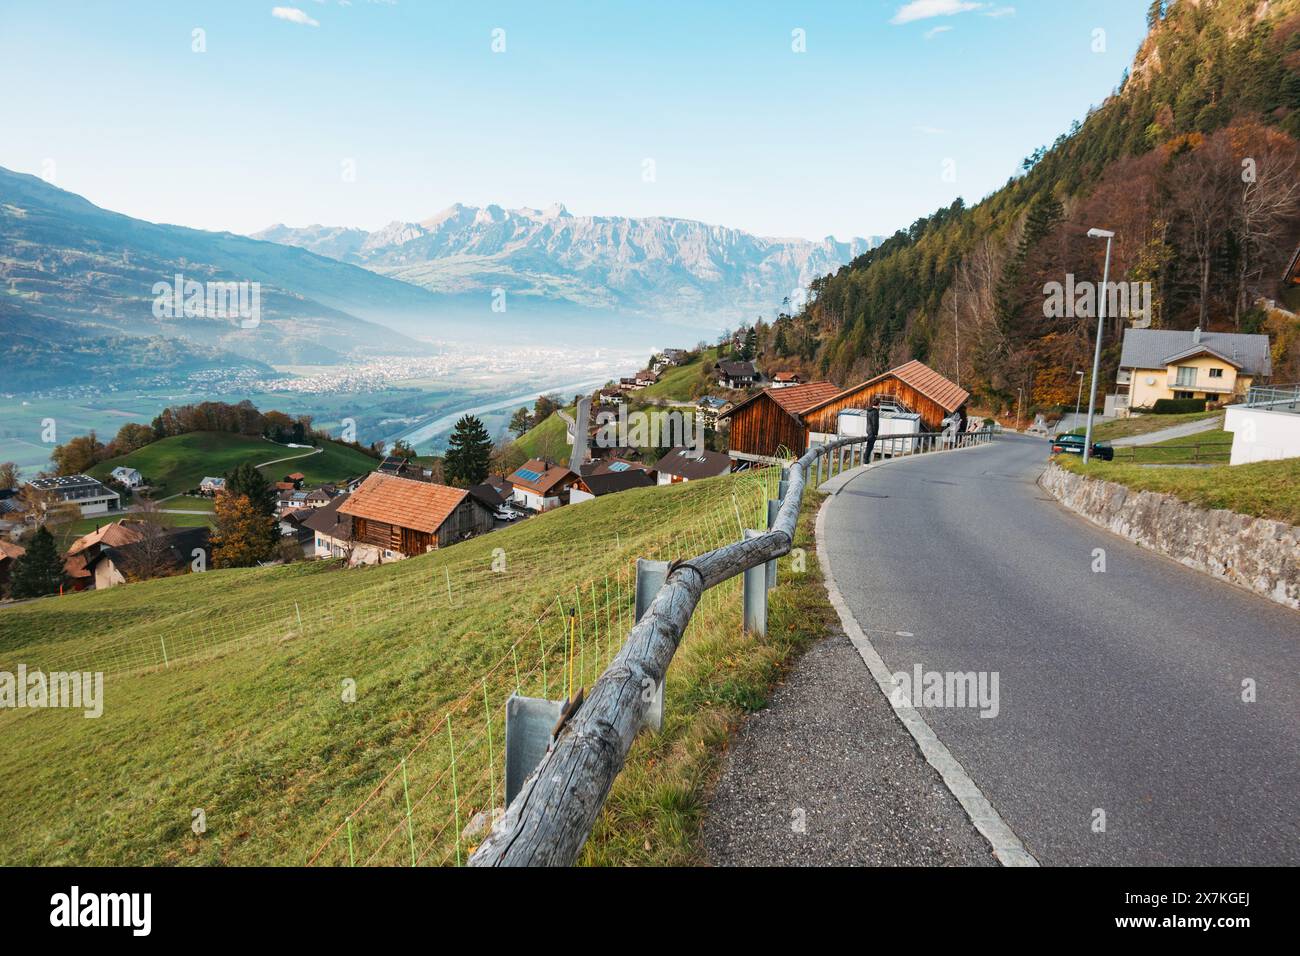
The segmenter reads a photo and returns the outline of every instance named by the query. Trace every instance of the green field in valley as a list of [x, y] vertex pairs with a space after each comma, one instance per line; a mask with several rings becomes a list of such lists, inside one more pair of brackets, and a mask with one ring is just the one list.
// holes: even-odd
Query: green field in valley
[[[4, 710], [0, 720], [0, 864], [302, 864], [319, 852], [318, 865], [452, 863], [467, 856], [473, 836], [456, 839], [476, 812], [501, 803], [502, 706], [510, 691], [559, 698], [571, 686], [590, 686], [631, 625], [632, 571], [636, 557], [684, 557], [737, 538], [740, 521], [757, 527], [775, 475], [772, 471], [628, 492], [557, 510], [429, 555], [377, 567], [345, 570], [330, 562], [207, 572], [28, 602], [0, 609], [0, 668], [106, 670], [104, 716], [94, 720], [67, 710]], [[761, 705], [793, 646], [825, 631], [826, 619], [802, 604], [821, 591], [814, 574], [793, 575], [784, 559], [767, 639], [756, 640], [741, 631], [739, 578], [707, 594], [668, 676], [665, 730], [640, 738], [583, 858], [590, 863], [679, 863], [692, 859], [708, 781], [730, 729], [747, 710]], [[190, 830], [194, 808], [204, 809], [207, 829], [201, 837]], [[807, 519], [798, 542], [811, 549]], [[456, 787], [448, 774], [454, 752]]]
[[306, 448], [293, 448], [263, 439], [222, 432], [195, 432], [158, 440], [127, 455], [102, 461], [90, 469], [92, 476], [106, 478], [116, 466], [136, 467], [152, 485], [154, 499], [181, 493], [197, 487], [204, 476], [219, 477], [245, 461], [257, 464], [277, 462], [262, 469], [269, 479], [278, 480], [286, 473], [303, 472], [309, 485], [359, 476], [373, 469], [377, 463], [375, 459], [349, 447], [326, 441], [319, 452]]

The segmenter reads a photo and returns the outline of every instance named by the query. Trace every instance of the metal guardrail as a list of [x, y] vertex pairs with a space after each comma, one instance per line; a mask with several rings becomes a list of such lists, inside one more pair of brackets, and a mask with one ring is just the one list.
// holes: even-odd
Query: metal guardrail
[[[684, 561], [673, 561], [653, 600], [632, 629], [620, 651], [594, 685], [589, 696], [569, 702], [556, 727], [552, 745], [469, 862], [470, 866], [566, 866], [574, 864], [592, 829], [639, 730], [644, 726], [676, 650], [703, 592], [739, 574], [745, 573], [746, 626], [761, 631], [765, 627], [768, 566], [791, 551], [806, 485], [815, 464], [817, 480], [874, 459], [876, 435], [840, 439], [813, 447], [787, 468], [779, 501], [769, 504], [770, 528], [764, 532], [751, 531], [740, 540]], [[909, 455], [991, 443], [995, 433], [986, 431], [881, 437], [880, 441], [910, 440]], [[760, 604], [762, 609], [752, 614], [750, 604]]]
[[1300, 412], [1300, 384], [1274, 386], [1252, 386], [1249, 390], [1244, 405], [1248, 407], [1261, 407], [1275, 410]]

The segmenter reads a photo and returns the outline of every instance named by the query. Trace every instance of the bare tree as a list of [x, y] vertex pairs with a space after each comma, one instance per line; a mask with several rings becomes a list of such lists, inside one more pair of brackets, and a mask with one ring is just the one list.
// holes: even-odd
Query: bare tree
[[1238, 167], [1224, 138], [1212, 138], [1196, 147], [1174, 167], [1171, 192], [1185, 222], [1187, 244], [1197, 259], [1199, 296], [1198, 328], [1205, 331], [1209, 318], [1211, 271], [1214, 257], [1222, 245], [1226, 231], [1232, 219], [1239, 179]]
[[1240, 165], [1241, 189], [1237, 199], [1235, 219], [1240, 240], [1235, 309], [1235, 319], [1239, 329], [1242, 313], [1248, 309], [1248, 283], [1262, 274], [1265, 250], [1273, 245], [1286, 224], [1300, 211], [1300, 172], [1297, 168], [1296, 150], [1290, 142], [1272, 131], [1255, 128], [1245, 131], [1233, 130], [1241, 134], [1234, 146], [1245, 154]]

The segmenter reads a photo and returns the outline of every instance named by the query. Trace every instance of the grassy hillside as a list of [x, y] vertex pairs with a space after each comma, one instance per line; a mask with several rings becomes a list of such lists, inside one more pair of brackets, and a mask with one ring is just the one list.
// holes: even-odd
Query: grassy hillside
[[[568, 429], [567, 423], [556, 412], [551, 415], [515, 440], [515, 445], [529, 458], [538, 457], [567, 462], [572, 448], [567, 439]], [[571, 416], [575, 415], [575, 409], [571, 406], [565, 410]]]
[[[322, 847], [318, 864], [456, 862], [456, 835], [477, 811], [502, 802], [500, 770], [503, 701], [511, 691], [559, 698], [568, 683], [590, 686], [631, 625], [632, 568], [636, 557], [682, 557], [736, 537], [740, 522], [757, 526], [772, 472], [624, 493], [552, 512], [437, 553], [380, 567], [346, 570], [315, 562], [263, 569], [217, 571], [32, 602], [0, 610], [0, 667], [106, 669], [104, 715], [94, 720], [66, 710], [0, 710], [0, 864], [301, 864]], [[668, 677], [665, 732], [639, 741], [586, 856], [588, 862], [681, 862], [690, 858], [705, 789], [728, 728], [763, 699], [789, 651], [825, 626], [817, 615], [797, 606], [811, 576], [792, 575], [783, 560], [770, 636], [761, 642], [741, 634], [738, 580], [709, 593]], [[201, 837], [190, 831], [193, 808], [203, 808], [208, 828]], [[355, 681], [355, 703], [342, 700], [347, 681]], [[566, 614], [575, 611], [572, 637], [566, 641]], [[448, 772], [454, 747], [456, 787]]]
[[136, 467], [153, 484], [155, 497], [177, 494], [197, 486], [204, 476], [221, 476], [241, 463], [250, 461], [256, 464], [291, 458], [263, 470], [274, 481], [289, 472], [302, 471], [310, 484], [339, 480], [372, 471], [377, 461], [353, 449], [326, 441], [321, 452], [291, 448], [262, 439], [222, 432], [194, 432], [156, 441], [132, 453], [98, 463], [89, 471], [96, 477], [107, 477], [116, 466]]
[[712, 367], [717, 361], [717, 347], [701, 351], [699, 358], [683, 365], [666, 369], [659, 381], [653, 385], [635, 393], [638, 398], [664, 399], [685, 402], [691, 401], [708, 392], [707, 378]]

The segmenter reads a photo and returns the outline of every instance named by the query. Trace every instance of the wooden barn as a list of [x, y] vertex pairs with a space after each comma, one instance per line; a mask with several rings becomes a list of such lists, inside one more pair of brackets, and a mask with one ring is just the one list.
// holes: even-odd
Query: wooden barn
[[801, 454], [811, 443], [837, 434], [839, 412], [868, 408], [887, 400], [920, 415], [922, 429], [929, 431], [940, 431], [944, 419], [955, 413], [963, 413], [970, 394], [922, 363], [914, 360], [851, 388], [841, 389], [827, 382], [816, 382], [787, 388], [766, 390], [738, 405], [725, 415], [731, 420], [729, 452], [733, 458], [759, 461]]
[[454, 543], [469, 535], [492, 530], [494, 513], [485, 504], [462, 489], [374, 472], [338, 509], [338, 514], [351, 517], [351, 539], [358, 551], [366, 551], [365, 556], [355, 560], [367, 560], [385, 560], [416, 555]]
[[730, 419], [729, 452], [732, 458], [759, 461], [800, 455], [808, 446], [808, 430], [801, 416], [807, 410], [841, 393], [839, 387], [829, 382], [811, 382], [801, 385], [763, 390], [717, 417]]

